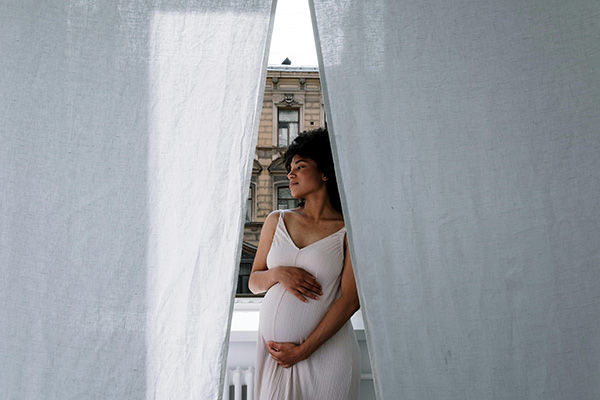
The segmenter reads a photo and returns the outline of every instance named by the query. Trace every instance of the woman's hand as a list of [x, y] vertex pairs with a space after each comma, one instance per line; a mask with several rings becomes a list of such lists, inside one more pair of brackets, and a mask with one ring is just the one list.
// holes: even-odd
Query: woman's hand
[[322, 290], [321, 286], [317, 281], [315, 277], [303, 268], [295, 267], [288, 267], [282, 266], [278, 268], [278, 281], [291, 293], [298, 297], [301, 301], [305, 302], [309, 301], [304, 296], [310, 297], [316, 300], [318, 295], [322, 295]]
[[309, 357], [302, 346], [291, 342], [281, 342], [267, 341], [267, 349], [275, 361], [281, 366], [287, 368], [303, 360]]

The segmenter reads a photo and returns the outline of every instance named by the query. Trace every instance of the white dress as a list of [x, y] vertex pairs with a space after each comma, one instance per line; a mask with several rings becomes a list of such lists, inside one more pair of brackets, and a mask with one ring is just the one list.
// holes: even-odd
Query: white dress
[[260, 310], [254, 392], [255, 400], [357, 400], [360, 375], [360, 355], [358, 343], [350, 319], [337, 332], [306, 359], [286, 368], [279, 365], [271, 356], [266, 347], [266, 341], [302, 343], [316, 328], [334, 301], [341, 297], [341, 276], [343, 267], [345, 227], [328, 236], [300, 249], [295, 245], [287, 231], [283, 218], [284, 211], [281, 211], [271, 247], [267, 256], [267, 269], [279, 266], [294, 266], [302, 268], [313, 274], [321, 286], [323, 294], [316, 299], [307, 298], [308, 302], [303, 302], [277, 282], [269, 289], [263, 299]]

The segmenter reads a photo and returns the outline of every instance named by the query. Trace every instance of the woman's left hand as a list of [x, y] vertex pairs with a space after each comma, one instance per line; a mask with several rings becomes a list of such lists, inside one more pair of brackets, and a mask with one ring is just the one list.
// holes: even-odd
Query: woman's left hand
[[289, 368], [296, 363], [303, 360], [307, 358], [304, 350], [301, 346], [291, 342], [281, 342], [267, 341], [267, 349], [271, 355], [274, 360], [280, 365], [285, 368]]

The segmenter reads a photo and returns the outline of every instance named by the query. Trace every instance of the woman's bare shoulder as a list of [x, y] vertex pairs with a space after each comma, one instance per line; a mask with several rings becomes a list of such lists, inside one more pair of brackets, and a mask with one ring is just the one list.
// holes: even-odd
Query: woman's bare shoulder
[[275, 226], [279, 217], [281, 210], [272, 210], [267, 216], [263, 224], [263, 228], [268, 228], [266, 229], [273, 228], [274, 231]]

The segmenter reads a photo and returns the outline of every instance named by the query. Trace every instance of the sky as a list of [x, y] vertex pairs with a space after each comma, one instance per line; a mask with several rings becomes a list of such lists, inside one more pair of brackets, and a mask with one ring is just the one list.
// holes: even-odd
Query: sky
[[268, 63], [270, 65], [280, 65], [283, 60], [287, 57], [292, 61], [292, 66], [318, 66], [316, 51], [309, 8], [308, 4], [308, 0], [277, 0], [277, 4]]

